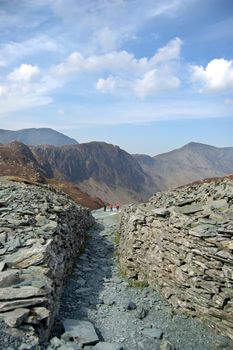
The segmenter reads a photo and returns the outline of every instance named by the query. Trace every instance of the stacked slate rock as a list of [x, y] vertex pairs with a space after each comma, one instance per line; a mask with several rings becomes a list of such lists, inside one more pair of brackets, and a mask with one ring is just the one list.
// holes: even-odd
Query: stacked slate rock
[[21, 183], [10, 182], [1, 177], [0, 182], [0, 320], [6, 330], [18, 328], [18, 332], [11, 332], [11, 334], [23, 335], [25, 339], [34, 337], [34, 342], [41, 342], [47, 340], [52, 325], [59, 308], [59, 302], [63, 289], [65, 277], [71, 272], [75, 259], [82, 249], [85, 239], [87, 229], [94, 224], [94, 219], [89, 210], [78, 205], [64, 194], [53, 189], [46, 185], [29, 185]]
[[159, 291], [176, 309], [194, 316], [198, 316], [233, 340], [233, 181], [225, 178], [216, 182], [205, 183], [184, 187], [170, 192], [158, 193], [146, 203], [138, 205], [132, 205], [126, 208], [123, 214], [121, 222], [121, 238], [119, 250], [119, 258], [122, 271], [130, 277], [148, 282], [150, 286]]

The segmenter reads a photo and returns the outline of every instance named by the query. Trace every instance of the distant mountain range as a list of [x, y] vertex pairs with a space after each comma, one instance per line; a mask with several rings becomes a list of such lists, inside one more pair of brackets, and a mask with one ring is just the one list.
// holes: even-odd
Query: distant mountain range
[[80, 144], [57, 146], [50, 145], [28, 146], [18, 142], [0, 146], [0, 175], [18, 175], [23, 174], [24, 177], [33, 178], [37, 181], [54, 182], [72, 184], [92, 197], [98, 197], [107, 202], [111, 201], [125, 203], [145, 200], [157, 191], [170, 189], [209, 177], [218, 177], [233, 173], [233, 147], [220, 148], [193, 142], [173, 151], [152, 157], [147, 155], [131, 155], [118, 147], [102, 142], [93, 142]]
[[233, 147], [219, 148], [199, 143], [191, 142], [191, 143], [167, 153], [162, 154], [152, 157], [145, 155], [135, 155], [135, 158], [147, 174], [151, 176], [161, 190], [173, 189], [178, 186], [209, 177], [217, 177], [233, 173]]
[[23, 143], [27, 145], [40, 145], [45, 144], [59, 146], [63, 145], [67, 145], [78, 144], [77, 141], [61, 133], [49, 128], [32, 128], [30, 129], [24, 129], [16, 131], [0, 129], [0, 143], [5, 144], [14, 141], [18, 141]]

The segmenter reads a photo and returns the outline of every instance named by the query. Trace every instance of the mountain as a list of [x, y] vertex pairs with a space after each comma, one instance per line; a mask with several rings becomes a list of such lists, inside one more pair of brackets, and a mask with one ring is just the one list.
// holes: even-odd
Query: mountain
[[191, 142], [191, 143], [167, 153], [162, 154], [152, 157], [145, 155], [135, 155], [135, 158], [139, 163], [147, 174], [151, 176], [158, 187], [162, 190], [170, 189], [192, 182], [209, 177], [216, 177], [228, 174], [233, 173], [233, 147], [219, 148], [199, 143]]
[[[68, 193], [77, 193], [76, 198], [80, 197], [77, 190], [87, 193], [90, 197], [97, 197], [107, 202], [121, 201], [121, 204], [145, 200], [158, 191], [170, 189], [207, 178], [220, 177], [233, 173], [233, 148], [220, 148], [198, 143], [190, 143], [179, 149], [153, 157], [146, 155], [131, 155], [118, 147], [104, 142], [94, 142], [72, 145], [55, 146], [51, 145], [27, 146], [17, 141], [7, 145], [0, 145], [0, 175], [7, 175], [22, 176], [26, 179], [47, 183], [52, 182]], [[71, 184], [76, 187], [71, 188]]]
[[21, 181], [33, 183], [42, 183], [47, 184], [60, 190], [68, 194], [72, 199], [78, 203], [91, 209], [95, 209], [99, 208], [103, 206], [103, 201], [98, 198], [93, 198], [84, 192], [79, 189], [76, 185], [71, 183], [54, 179], [48, 179], [47, 174], [47, 170], [42, 167], [39, 163], [28, 146], [16, 141], [6, 145], [0, 145], [0, 176], [6, 176], [10, 179], [17, 181]]
[[13, 141], [18, 141], [23, 143], [27, 145], [40, 145], [45, 144], [59, 146], [64, 145], [68, 145], [77, 144], [79, 143], [75, 140], [59, 132], [49, 128], [32, 128], [30, 129], [24, 129], [16, 131], [0, 129], [0, 143], [4, 144], [9, 143]]
[[82, 144], [67, 146], [56, 147], [52, 146], [34, 146], [30, 148], [38, 162], [46, 171], [49, 178], [55, 178], [64, 181], [69, 181], [78, 185], [80, 189], [86, 192], [90, 195], [99, 197], [105, 201], [119, 201], [122, 203], [128, 203], [134, 201], [141, 201], [147, 199], [150, 195], [159, 189], [152, 180], [150, 176], [146, 174], [135, 158], [123, 150], [116, 146], [102, 142], [91, 142]]
[[16, 141], [9, 144], [5, 145], [0, 144], [0, 175], [20, 177], [33, 182], [40, 182], [44, 183], [46, 175], [44, 170], [37, 161], [29, 147], [22, 143]]

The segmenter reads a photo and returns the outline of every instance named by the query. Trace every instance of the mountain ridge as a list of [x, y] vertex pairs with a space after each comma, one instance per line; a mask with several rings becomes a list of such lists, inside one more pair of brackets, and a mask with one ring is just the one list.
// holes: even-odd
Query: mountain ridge
[[146, 173], [150, 174], [154, 180], [162, 190], [174, 189], [178, 186], [184, 185], [189, 183], [209, 177], [213, 177], [222, 176], [233, 173], [233, 147], [226, 147], [220, 148], [202, 143], [192, 142], [180, 148], [152, 157], [145, 155], [134, 155]]
[[27, 146], [17, 141], [0, 147], [1, 173], [13, 174], [17, 176], [21, 175], [25, 176], [29, 175], [42, 181], [44, 178], [60, 182], [72, 183], [82, 191], [87, 193], [92, 197], [98, 197], [107, 202], [115, 202], [128, 203], [146, 200], [157, 191], [168, 190], [207, 178], [220, 177], [233, 173], [233, 147], [225, 147], [221, 148], [193, 141], [179, 148], [153, 157], [145, 154], [129, 154], [118, 146], [101, 141], [94, 141], [86, 143], [56, 146], [52, 145], [33, 145]]
[[38, 145], [43, 144], [58, 145], [56, 146], [67, 144], [79, 144], [76, 140], [69, 137], [53, 129], [49, 128], [27, 128], [29, 129], [11, 130], [0, 129], [0, 143], [9, 143], [14, 141], [18, 141], [23, 143], [27, 145]]
[[145, 173], [140, 165], [134, 157], [119, 147], [103, 142], [92, 141], [93, 142], [76, 145], [56, 147], [52, 146], [35, 146], [31, 147], [32, 152], [42, 167], [48, 169], [47, 175], [50, 177], [52, 176], [61, 180], [70, 181], [77, 184], [82, 189], [91, 195], [97, 196], [108, 202], [109, 200], [114, 201], [128, 202], [128, 199], [135, 201], [146, 199], [151, 193], [151, 186], [155, 191], [159, 189], [155, 185], [150, 176]]

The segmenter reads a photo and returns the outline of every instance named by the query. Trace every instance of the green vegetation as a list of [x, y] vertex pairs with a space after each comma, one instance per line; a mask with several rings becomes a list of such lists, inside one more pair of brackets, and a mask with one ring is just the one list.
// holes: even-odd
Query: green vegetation
[[120, 237], [121, 237], [119, 232], [116, 232], [113, 240], [115, 245], [118, 246], [120, 242]]
[[143, 289], [144, 288], [149, 287], [149, 285], [147, 281], [141, 281], [133, 279], [128, 279], [128, 286], [131, 287], [135, 288], [139, 288]]

